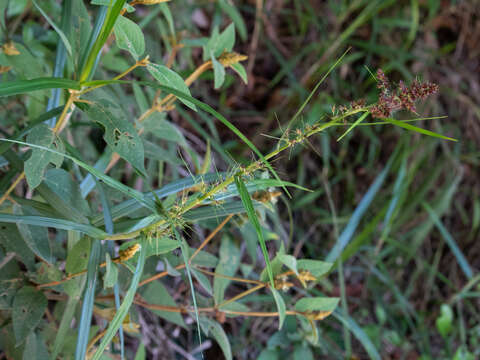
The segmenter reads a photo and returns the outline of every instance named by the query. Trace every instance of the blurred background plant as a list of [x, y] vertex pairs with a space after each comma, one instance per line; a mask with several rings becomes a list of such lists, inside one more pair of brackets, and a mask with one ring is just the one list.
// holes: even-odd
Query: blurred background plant
[[[0, 143], [1, 194], [0, 235], [0, 349], [6, 358], [75, 358], [198, 359], [203, 358], [276, 359], [342, 359], [474, 359], [480, 357], [479, 246], [480, 205], [478, 177], [480, 127], [479, 92], [480, 7], [475, 1], [281, 1], [277, 0], [192, 2], [184, 0], [118, 2], [109, 10], [110, 1], [1, 1], [0, 5], [2, 36], [0, 93], [4, 96], [36, 90], [28, 94], [0, 98], [2, 136], [45, 148]], [[438, 92], [412, 109], [393, 113], [367, 106], [385, 98], [393, 111], [399, 108], [383, 84], [381, 68], [394, 88], [424, 83], [439, 84]], [[288, 143], [289, 148], [270, 161], [282, 181], [276, 179], [243, 138], [239, 140], [240, 132], [265, 155]], [[69, 79], [69, 83], [49, 80], [23, 83], [19, 80], [49, 76]], [[126, 233], [130, 242], [90, 241]], [[103, 84], [86, 81], [114, 79], [130, 80], [87, 91]], [[271, 263], [265, 271], [265, 256], [257, 241], [266, 246]], [[140, 254], [118, 252], [142, 243]], [[305, 134], [327, 123], [323, 131], [305, 140]], [[46, 147], [77, 159], [65, 162]], [[226, 182], [232, 180], [226, 192], [209, 191]], [[146, 192], [160, 188], [155, 199], [130, 190]], [[324, 298], [341, 298], [340, 306], [330, 314], [335, 305]], [[201, 199], [204, 206], [182, 211]], [[270, 285], [268, 268], [274, 277], [276, 292]], [[295, 310], [309, 316], [284, 316]], [[458, 141], [447, 141], [440, 134]]]

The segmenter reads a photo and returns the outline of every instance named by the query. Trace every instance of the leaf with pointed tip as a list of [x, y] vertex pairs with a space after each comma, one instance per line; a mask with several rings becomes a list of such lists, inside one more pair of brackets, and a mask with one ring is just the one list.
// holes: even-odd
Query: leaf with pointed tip
[[220, 347], [226, 359], [227, 360], [232, 360], [232, 356], [231, 347], [227, 336], [224, 330], [220, 324], [212, 319], [202, 316], [200, 319], [200, 324], [204, 332], [209, 336], [213, 337]]
[[[162, 85], [170, 87], [188, 95], [191, 96], [190, 90], [180, 75], [165, 66], [152, 63], [147, 64], [147, 69], [154, 78]], [[185, 99], [186, 98], [179, 97], [179, 100], [182, 102], [188, 107], [196, 111], [196, 106], [192, 102]]]
[[274, 297], [276, 305], [278, 310], [279, 316], [279, 329], [281, 329], [283, 325], [286, 315], [286, 306], [282, 296], [275, 288], [270, 288], [271, 291]]
[[122, 49], [130, 52], [133, 57], [137, 60], [142, 56], [145, 51], [145, 42], [143, 33], [140, 27], [134, 22], [127, 18], [123, 16], [119, 16], [114, 26], [114, 32], [116, 40], [117, 46]]

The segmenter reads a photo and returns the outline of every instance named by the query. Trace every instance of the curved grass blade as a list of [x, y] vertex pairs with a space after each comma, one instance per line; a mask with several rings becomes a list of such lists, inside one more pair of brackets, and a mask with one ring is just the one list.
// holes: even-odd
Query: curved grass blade
[[392, 118], [384, 118], [385, 121], [392, 124], [403, 128], [408, 130], [413, 131], [426, 135], [446, 140], [454, 141], [456, 142], [459, 140], [445, 136], [428, 130], [412, 125], [403, 121], [396, 120]]
[[438, 216], [435, 212], [428, 204], [424, 202], [422, 204], [425, 209], [440, 232], [446, 243], [447, 243], [455, 257], [460, 267], [464, 273], [467, 278], [470, 279], [473, 277], [473, 272], [467, 260], [458, 246], [455, 240], [449, 232], [444, 226]]
[[[198, 309], [192, 277], [191, 273], [190, 262], [189, 247], [185, 240], [181, 237], [177, 230], [172, 226], [172, 229], [175, 235], [176, 240], [180, 243], [181, 250], [189, 283], [191, 289], [192, 297], [197, 325], [197, 330], [200, 346], [202, 343], [199, 315]], [[203, 359], [203, 352], [202, 357]]]
[[82, 308], [79, 327], [78, 330], [78, 335], [75, 356], [75, 360], [85, 360], [86, 350], [88, 342], [91, 323], [97, 278], [97, 274], [99, 267], [100, 261], [101, 245], [100, 241], [93, 241], [87, 269], [87, 279], [85, 292], [83, 298]]
[[13, 223], [19, 223], [29, 225], [37, 226], [54, 228], [64, 230], [73, 230], [81, 232], [85, 234], [96, 238], [101, 239], [105, 238], [107, 235], [104, 231], [89, 225], [78, 223], [71, 221], [57, 218], [53, 218], [38, 216], [33, 216], [15, 215], [0, 213], [0, 222]]
[[[106, 232], [110, 235], [112, 235], [114, 231], [114, 226], [112, 218], [109, 204], [103, 187], [100, 182], [96, 181], [97, 189], [99, 193], [102, 206], [102, 210], [104, 218], [105, 228]], [[117, 281], [113, 287], [114, 291], [115, 306], [118, 313], [120, 306], [119, 285]], [[119, 327], [119, 333], [121, 352], [121, 359], [124, 359], [124, 340], [123, 327]], [[111, 257], [114, 258], [114, 242], [109, 241], [107, 244], [108, 251]]]
[[[346, 55], [349, 52], [350, 48], [344, 52], [328, 70], [316, 85], [307, 98], [302, 104], [289, 122], [286, 129], [285, 134], [291, 129], [296, 120], [303, 111], [305, 107], [309, 102], [315, 93], [321, 85], [329, 75], [338, 65], [343, 59]], [[279, 144], [281, 143], [280, 141]]]
[[265, 260], [267, 271], [272, 289], [275, 288], [274, 284], [273, 273], [272, 267], [270, 262], [268, 252], [259, 221], [255, 212], [253, 204], [247, 189], [243, 181], [239, 176], [235, 176], [235, 182], [244, 207], [247, 213], [248, 218], [254, 227], [257, 233], [258, 238], [262, 251]]
[[119, 309], [110, 323], [106, 333], [91, 360], [99, 360], [101, 357], [104, 351], [115, 335], [118, 330], [122, 325], [123, 321], [127, 314], [133, 302], [134, 297], [137, 290], [140, 278], [143, 272], [146, 256], [146, 246], [141, 246], [138, 262], [135, 269], [130, 286]]
[[59, 36], [62, 41], [63, 44], [70, 57], [72, 56], [72, 49], [69, 41], [64, 33], [52, 20], [36, 2], [37, 1], [33, 0], [32, 1], [35, 6], [45, 18], [50, 25], [52, 26]]
[[89, 52], [85, 63], [82, 69], [80, 77], [80, 82], [87, 80], [91, 75], [97, 61], [98, 55], [109, 36], [117, 19], [120, 14], [126, 0], [117, 0], [112, 6], [108, 8], [105, 20], [103, 23], [99, 33]]
[[91, 51], [91, 50], [101, 31], [107, 15], [108, 10], [108, 6], [100, 6], [96, 17], [94, 26], [91, 32], [89, 37], [88, 44], [84, 47], [79, 63], [79, 69], [83, 69], [86, 60]]
[[377, 177], [354, 211], [347, 225], [339, 237], [336, 243], [329, 253], [325, 260], [328, 262], [334, 262], [341, 254], [343, 250], [348, 244], [353, 236], [356, 229], [361, 219], [373, 200], [384, 181], [392, 164], [391, 159], [385, 168]]
[[[183, 219], [188, 222], [196, 222], [208, 219], [215, 219], [227, 216], [233, 214], [245, 213], [245, 207], [241, 201], [232, 201], [227, 203], [219, 205], [204, 206], [193, 209], [188, 211], [183, 215]], [[254, 208], [259, 208], [264, 205], [258, 202], [254, 202]]]
[[28, 143], [24, 142], [6, 139], [0, 139], [0, 141], [4, 141], [16, 143], [27, 146], [40, 149], [61, 155], [70, 160], [90, 173], [98, 178], [102, 181], [107, 185], [112, 187], [130, 197], [134, 198], [152, 211], [156, 212], [155, 203], [151, 199], [147, 198], [140, 192], [127, 186], [108, 176], [99, 171], [93, 167], [83, 162], [72, 156], [58, 152], [43, 146]]
[[38, 90], [51, 89], [65, 89], [80, 90], [80, 83], [77, 81], [64, 78], [46, 77], [41, 77], [28, 80], [20, 80], [4, 82], [0, 83], [0, 97], [16, 95]]
[[369, 115], [369, 112], [366, 112], [360, 116], [342, 135], [336, 140], [339, 141], [355, 128], [357, 126]]
[[376, 360], [381, 360], [381, 357], [374, 345], [367, 334], [363, 330], [350, 316], [346, 317], [341, 314], [339, 310], [335, 310], [332, 314], [333, 318], [334, 317], [345, 325], [352, 333], [362, 345], [369, 355], [371, 359]]

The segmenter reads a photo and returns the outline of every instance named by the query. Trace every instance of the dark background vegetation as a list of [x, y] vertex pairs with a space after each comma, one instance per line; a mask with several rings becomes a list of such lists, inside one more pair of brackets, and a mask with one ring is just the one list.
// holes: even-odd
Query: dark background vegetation
[[[360, 202], [381, 172], [392, 162], [385, 181], [362, 216], [343, 257], [343, 279], [334, 271], [317, 288], [329, 296], [339, 296], [341, 283], [345, 286], [349, 314], [370, 338], [383, 359], [433, 359], [446, 358], [471, 359], [480, 357], [480, 325], [478, 273], [480, 266], [480, 170], [480, 4], [476, 1], [413, 0], [409, 1], [297, 1], [263, 0], [263, 11], [257, 11], [262, 1], [234, 1], [247, 26], [248, 40], [236, 42], [235, 51], [250, 56], [246, 62], [249, 84], [244, 86], [231, 72], [221, 90], [213, 91], [212, 74], [208, 73], [191, 86], [192, 95], [216, 108], [234, 124], [265, 154], [277, 143], [262, 133], [278, 136], [325, 72], [346, 49], [351, 48], [341, 65], [330, 75], [301, 115], [300, 122], [305, 124], [330, 115], [333, 109], [364, 97], [369, 104], [376, 101], [378, 92], [370, 73], [381, 67], [392, 81], [420, 79], [435, 82], [441, 90], [416, 109], [421, 117], [446, 115], [441, 119], [420, 121], [414, 124], [459, 140], [451, 143], [388, 125], [359, 126], [341, 141], [336, 140], [347, 128], [332, 128], [275, 160], [273, 164], [282, 178], [314, 190], [311, 194], [293, 189], [292, 200], [278, 202], [288, 254], [322, 260], [334, 245]], [[295, 337], [295, 327], [288, 323], [282, 332], [277, 332], [276, 319], [237, 318], [228, 320], [224, 325], [230, 337], [235, 358], [246, 359], [267, 358], [269, 350], [278, 349], [281, 359], [294, 358], [293, 345], [304, 340]], [[172, 1], [170, 5], [177, 29], [186, 38], [209, 36], [212, 23], [226, 25], [229, 21], [211, 1]], [[142, 311], [140, 324], [150, 358], [163, 359], [161, 349], [182, 346], [188, 351], [195, 336], [193, 331], [182, 340], [175, 325], [161, 321]], [[306, 355], [296, 354], [296, 358], [341, 358], [346, 354], [341, 322], [334, 316], [319, 323], [321, 345], [310, 347]], [[225, 128], [217, 126], [220, 141], [238, 162], [251, 160], [251, 152]], [[194, 147], [203, 152], [206, 144], [183, 113], [174, 111], [170, 116]], [[154, 20], [143, 29], [147, 39], [147, 51], [152, 58], [168, 57]], [[201, 61], [201, 52], [179, 49], [176, 66], [187, 76]], [[449, 304], [453, 311], [452, 330], [445, 336], [441, 335], [436, 324], [443, 304]], [[352, 335], [352, 359], [369, 358], [360, 341]], [[120, 54], [98, 70], [103, 77], [116, 67], [123, 68]], [[213, 343], [204, 353], [206, 360], [222, 357], [217, 345]], [[140, 7], [132, 17], [140, 21], [152, 11], [150, 7]], [[40, 14], [27, 9], [20, 23], [34, 21]], [[470, 280], [461, 269], [462, 260], [474, 271]], [[390, 221], [385, 222], [385, 214], [394, 199], [396, 204]], [[414, 114], [400, 112], [393, 116], [398, 119], [412, 119]], [[466, 258], [461, 259], [451, 250], [452, 241]], [[90, 140], [98, 143], [102, 133], [89, 132]], [[206, 119], [193, 114], [195, 120], [206, 128]], [[130, 338], [127, 345], [135, 349], [139, 340]], [[217, 157], [216, 166], [223, 171], [227, 166]], [[459, 354], [458, 349], [471, 352], [472, 357]], [[2, 102], [2, 112], [13, 110]], [[254, 32], [256, 15], [261, 21]], [[141, 77], [142, 70], [136, 70], [133, 76]]]

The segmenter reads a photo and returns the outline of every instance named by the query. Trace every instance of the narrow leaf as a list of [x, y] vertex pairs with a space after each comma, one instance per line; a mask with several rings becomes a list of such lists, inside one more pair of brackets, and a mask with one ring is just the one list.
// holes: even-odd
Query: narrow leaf
[[126, 294], [122, 304], [116, 313], [114, 317], [108, 326], [107, 331], [93, 356], [92, 360], [99, 360], [101, 357], [104, 351], [115, 335], [118, 330], [122, 325], [124, 319], [127, 315], [134, 298], [138, 285], [141, 275], [142, 275], [146, 257], [146, 251], [144, 247], [142, 247], [136, 268], [129, 288]]
[[443, 135], [424, 129], [410, 124], [403, 121], [399, 121], [392, 118], [384, 118], [385, 121], [392, 124], [402, 128], [420, 133], [424, 135], [430, 136], [446, 140], [455, 141], [455, 142], [459, 140], [457, 140], [453, 138], [447, 137]]
[[286, 315], [286, 306], [282, 296], [281, 295], [275, 288], [269, 288], [272, 293], [274, 297], [277, 308], [279, 315], [279, 329], [281, 329], [283, 325]]
[[248, 218], [254, 227], [257, 233], [258, 238], [263, 254], [266, 264], [267, 271], [269, 278], [272, 289], [274, 285], [273, 273], [270, 262], [268, 252], [259, 221], [255, 212], [253, 204], [249, 194], [245, 185], [243, 181], [239, 176], [235, 176], [235, 182], [243, 204], [247, 213]]
[[7, 81], [0, 83], [0, 97], [5, 96], [9, 96], [26, 93], [38, 90], [51, 89], [59, 88], [64, 89], [80, 90], [80, 83], [77, 81], [63, 78], [45, 77], [26, 80]]
[[31, 0], [35, 6], [41, 13], [45, 18], [50, 25], [52, 26], [59, 36], [63, 43], [69, 55], [72, 56], [72, 48], [68, 39], [64, 33], [50, 18], [41, 7], [37, 4], [35, 0]]

